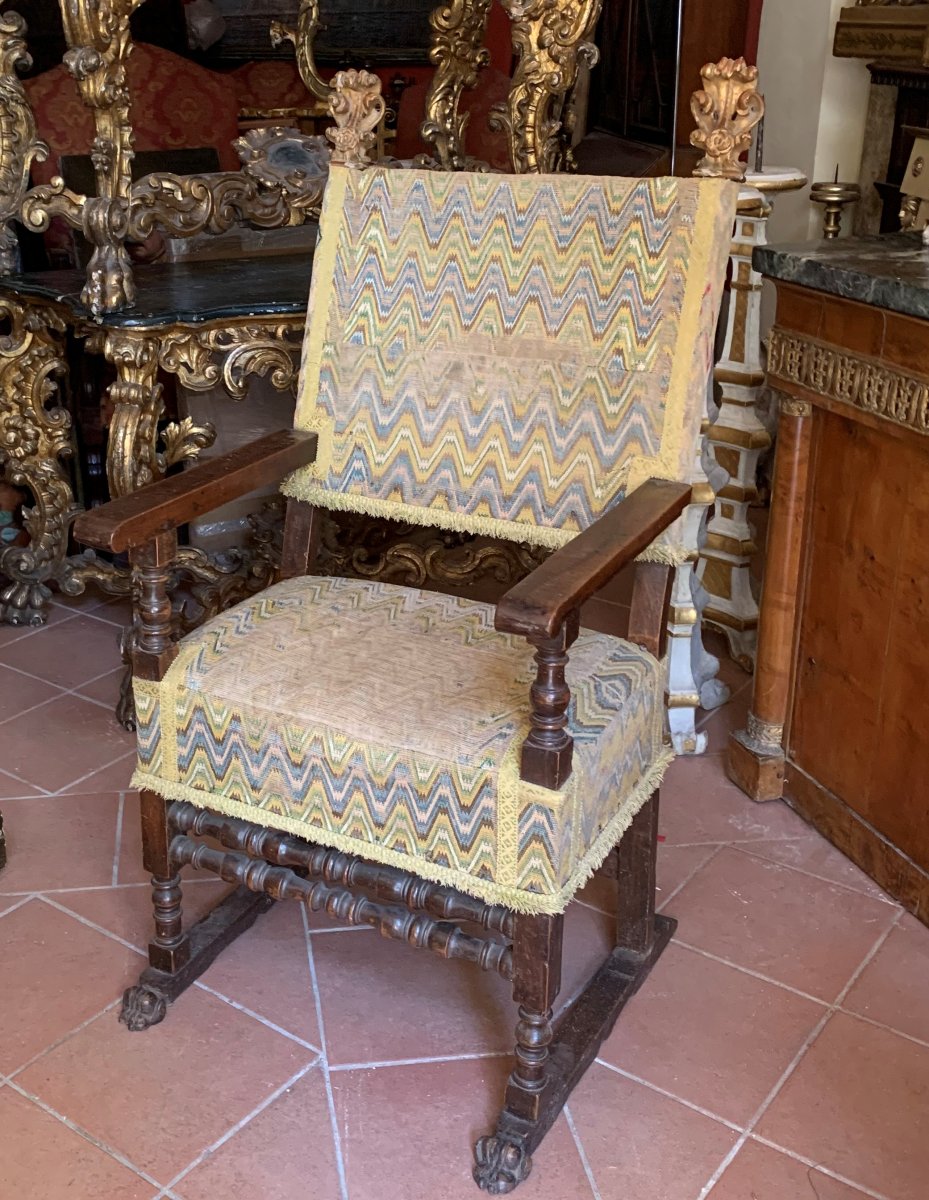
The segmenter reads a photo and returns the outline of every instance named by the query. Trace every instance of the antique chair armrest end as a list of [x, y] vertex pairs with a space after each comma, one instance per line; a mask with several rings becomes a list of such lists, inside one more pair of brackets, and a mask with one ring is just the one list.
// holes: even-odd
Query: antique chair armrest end
[[316, 457], [317, 438], [315, 433], [287, 430], [273, 433], [223, 455], [211, 458], [171, 477], [155, 482], [80, 515], [74, 524], [74, 535], [78, 541], [98, 549], [119, 552], [139, 547], [154, 538], [255, 489], [279, 481], [289, 472], [312, 462]]
[[681, 515], [691, 499], [691, 488], [687, 484], [651, 479], [597, 519], [592, 525], [554, 553], [502, 597], [496, 606], [495, 626], [498, 630], [537, 639], [555, 637], [567, 618], [616, 574], [644, 550]]

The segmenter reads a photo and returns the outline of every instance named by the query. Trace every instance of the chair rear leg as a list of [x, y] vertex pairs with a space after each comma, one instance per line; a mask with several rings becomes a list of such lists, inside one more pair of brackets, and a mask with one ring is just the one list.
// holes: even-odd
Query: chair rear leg
[[473, 1176], [479, 1187], [493, 1195], [507, 1194], [527, 1177], [531, 1169], [531, 1153], [560, 1111], [561, 1104], [549, 1115], [552, 1092], [550, 1085], [550, 1047], [554, 1034], [552, 1019], [554, 1002], [561, 984], [563, 916], [517, 915], [513, 940], [514, 962], [513, 997], [519, 1008], [516, 1029], [515, 1064], [508, 1081], [504, 1106], [494, 1134], [480, 1138], [475, 1145]]
[[655, 937], [656, 865], [658, 830], [659, 793], [657, 789], [636, 815], [617, 846], [617, 881], [618, 903], [616, 934], [616, 945], [632, 954], [645, 956], [651, 950]]

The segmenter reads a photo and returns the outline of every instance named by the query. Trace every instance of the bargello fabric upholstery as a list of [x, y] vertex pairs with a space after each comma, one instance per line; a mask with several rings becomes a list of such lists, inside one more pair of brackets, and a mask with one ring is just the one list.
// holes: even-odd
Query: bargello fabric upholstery
[[[553, 546], [563, 544], [649, 476], [686, 480], [695, 458], [738, 188], [718, 181], [589, 179], [568, 176], [522, 177], [334, 167], [330, 173], [314, 267], [296, 424], [319, 433], [319, 461], [289, 478], [285, 491], [323, 506]], [[529, 643], [494, 631], [492, 606], [389, 584], [313, 577], [281, 583], [192, 633], [162, 682], [135, 681], [139, 744], [136, 785], [401, 868], [523, 912], [559, 912], [602, 860], [658, 784], [671, 755], [664, 738], [664, 672], [654, 657], [620, 639], [583, 631], [570, 651], [568, 730], [574, 740], [573, 772], [558, 791], [519, 779], [520, 748], [529, 730], [529, 689], [535, 673]], [[688, 551], [671, 543], [651, 552], [667, 562]]]
[[[725, 181], [516, 176], [374, 169], [360, 172], [332, 168], [315, 260], [296, 425], [320, 434], [318, 461], [287, 480], [284, 492], [320, 505], [556, 547], [563, 544], [647, 478], [690, 479], [712, 359], [713, 339], [732, 231], [736, 188]], [[652, 556], [679, 562], [695, 549], [670, 542], [653, 549]]]
[[163, 682], [135, 681], [139, 760], [134, 785], [283, 830], [457, 887], [483, 899], [528, 912], [559, 912], [616, 841], [652, 790], [670, 757], [663, 740], [663, 666], [647, 652], [614, 637], [583, 631], [571, 650], [569, 727], [575, 740], [573, 773], [561, 791], [548, 790], [519, 780], [519, 752], [529, 728], [529, 686], [535, 674], [531, 648], [524, 639], [494, 631], [492, 605], [371, 581], [309, 577], [286, 581], [224, 613], [187, 637]]

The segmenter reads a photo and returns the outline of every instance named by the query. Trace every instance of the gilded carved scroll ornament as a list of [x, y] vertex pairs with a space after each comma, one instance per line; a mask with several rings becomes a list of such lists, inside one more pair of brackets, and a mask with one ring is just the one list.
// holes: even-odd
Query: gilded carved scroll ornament
[[19, 256], [17, 238], [10, 221], [19, 217], [22, 200], [28, 188], [30, 169], [33, 161], [46, 159], [48, 147], [37, 138], [35, 120], [17, 73], [17, 69], [28, 69], [32, 61], [26, 50], [25, 39], [26, 26], [21, 16], [15, 13], [2, 13], [0, 17], [0, 272], [9, 273], [17, 269]]
[[483, 43], [492, 0], [451, 0], [432, 11], [430, 23], [434, 32], [430, 58], [436, 69], [427, 95], [422, 137], [433, 146], [439, 166], [446, 170], [461, 170], [470, 165], [464, 149], [468, 114], [459, 114], [458, 108], [463, 89], [475, 87], [480, 72], [489, 62], [490, 56]]
[[332, 89], [321, 76], [314, 57], [314, 41], [319, 25], [319, 0], [300, 0], [296, 28], [289, 27], [276, 20], [271, 23], [270, 35], [272, 44], [277, 48], [286, 41], [294, 45], [298, 69], [302, 80], [307, 89], [320, 100], [328, 100]]
[[551, 173], [572, 165], [569, 143], [573, 118], [569, 98], [576, 84], [581, 67], [593, 67], [600, 56], [592, 39], [600, 15], [602, 0], [500, 0], [512, 21], [513, 46], [518, 59], [505, 112], [497, 114], [496, 127], [505, 129], [509, 139], [513, 169], [518, 173]]
[[164, 369], [177, 376], [183, 386], [194, 391], [204, 391], [221, 384], [234, 400], [245, 398], [249, 376], [260, 375], [268, 378], [277, 391], [289, 391], [296, 385], [297, 359], [302, 342], [304, 321], [302, 317], [295, 320], [276, 318], [265, 321], [256, 319], [231, 326], [176, 329], [161, 338], [159, 362]]
[[0, 591], [0, 619], [15, 624], [37, 624], [43, 621], [43, 610], [50, 597], [48, 580], [61, 580], [70, 524], [79, 510], [61, 460], [72, 453], [71, 417], [59, 399], [58, 382], [66, 372], [63, 346], [65, 327], [63, 316], [52, 307], [22, 307], [0, 299], [0, 318], [8, 328], [0, 338], [0, 455], [7, 481], [29, 490], [34, 504], [24, 510], [25, 526], [31, 541], [26, 547], [9, 546], [0, 553], [0, 574], [9, 580]]
[[694, 171], [695, 176], [720, 177], [740, 181], [745, 178], [745, 165], [739, 159], [750, 146], [754, 129], [764, 115], [764, 98], [757, 92], [758, 68], [747, 64], [743, 58], [736, 60], [725, 58], [718, 63], [705, 65], [701, 72], [704, 87], [693, 94], [691, 105], [697, 128], [691, 135], [691, 143], [705, 152]]

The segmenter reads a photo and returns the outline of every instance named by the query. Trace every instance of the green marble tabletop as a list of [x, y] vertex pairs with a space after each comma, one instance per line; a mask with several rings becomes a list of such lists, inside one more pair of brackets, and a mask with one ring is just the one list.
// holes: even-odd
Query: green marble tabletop
[[[294, 315], [306, 312], [313, 257], [311, 251], [294, 254], [239, 259], [138, 265], [134, 271], [137, 294], [133, 307], [104, 315], [98, 323], [104, 328], [167, 326], [266, 315]], [[0, 277], [0, 293], [58, 302], [73, 311], [75, 321], [93, 322], [93, 317], [79, 299], [86, 276], [83, 270], [58, 270]]]
[[924, 247], [920, 233], [900, 233], [859, 238], [845, 238], [787, 245], [772, 245], [756, 248], [753, 255], [754, 268], [768, 278], [788, 282], [906, 315], [929, 319], [929, 247]]

